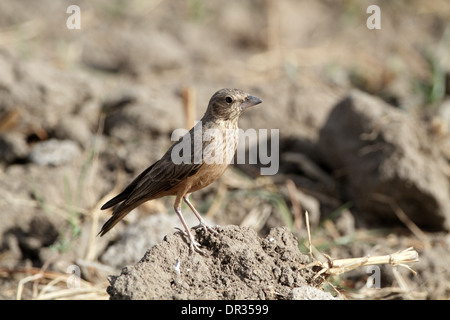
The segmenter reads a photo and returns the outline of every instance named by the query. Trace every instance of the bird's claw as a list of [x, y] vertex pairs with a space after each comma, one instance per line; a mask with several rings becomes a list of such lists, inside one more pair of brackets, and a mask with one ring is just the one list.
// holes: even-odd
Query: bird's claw
[[175, 227], [176, 230], [178, 230], [178, 232], [182, 234], [187, 237], [188, 237], [187, 233], [185, 231], [178, 227]]
[[191, 228], [197, 230], [195, 229], [203, 228], [205, 232], [210, 232], [217, 236], [219, 236], [219, 233], [210, 226], [203, 222], [200, 222], [199, 224]]
[[208, 256], [208, 254], [204, 251], [200, 249], [200, 244], [195, 241], [196, 240], [192, 238], [191, 240], [190, 238], [190, 254], [193, 254], [191, 253], [196, 252], [204, 256]]
[[189, 239], [190, 243], [190, 254], [193, 254], [191, 253], [196, 252], [202, 255], [207, 256], [209, 255], [199, 247], [202, 246], [196, 241], [194, 237], [190, 232], [188, 233], [180, 228], [176, 227], [174, 228], [178, 230], [178, 232], [179, 232]]

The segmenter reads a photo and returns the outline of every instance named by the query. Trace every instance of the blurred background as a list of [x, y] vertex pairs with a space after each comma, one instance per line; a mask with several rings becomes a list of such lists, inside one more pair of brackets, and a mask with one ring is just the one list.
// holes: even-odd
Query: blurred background
[[[381, 289], [368, 289], [366, 284], [369, 274], [362, 268], [328, 279], [347, 299], [448, 299], [450, 295], [450, 234], [449, 164], [450, 82], [450, 3], [444, 0], [405, 1], [187, 0], [40, 1], [2, 0], [0, 6], [0, 299], [65, 298], [108, 299], [106, 275], [119, 273], [122, 267], [138, 262], [147, 249], [181, 226], [173, 211], [171, 198], [152, 201], [138, 208], [105, 237], [95, 237], [110, 213], [98, 209], [150, 164], [159, 159], [171, 144], [171, 133], [178, 128], [190, 128], [202, 116], [211, 95], [220, 88], [236, 87], [264, 99], [264, 103], [241, 116], [240, 128], [279, 129], [279, 170], [274, 176], [261, 176], [258, 165], [233, 165], [219, 181], [191, 196], [198, 209], [212, 224], [249, 226], [265, 236], [272, 227], [287, 226], [299, 237], [299, 249], [308, 252], [304, 211], [309, 210], [312, 240], [317, 254], [323, 252], [335, 259], [389, 254], [412, 246], [419, 252], [420, 262], [411, 265], [417, 275], [402, 267], [381, 266]], [[368, 6], [379, 5], [381, 29], [368, 29]], [[66, 290], [79, 274], [81, 290], [69, 294]], [[79, 28], [69, 29], [77, 21], [69, 6], [79, 6]], [[196, 219], [186, 210], [189, 225], [196, 225]]]

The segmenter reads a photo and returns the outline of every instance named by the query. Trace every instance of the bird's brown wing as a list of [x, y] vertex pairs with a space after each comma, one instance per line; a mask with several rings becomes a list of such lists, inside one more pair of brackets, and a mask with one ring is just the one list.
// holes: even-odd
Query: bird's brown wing
[[[114, 210], [112, 216], [103, 226], [99, 234], [104, 235], [116, 224], [132, 210], [144, 202], [156, 197], [159, 193], [167, 191], [175, 187], [180, 182], [196, 173], [204, 164], [205, 162], [195, 163], [194, 159], [194, 155], [197, 150], [192, 149], [191, 159], [190, 163], [185, 163], [175, 164], [171, 158], [171, 152], [174, 146], [182, 141], [180, 140], [171, 147], [162, 158], [144, 171], [136, 178], [118, 195], [103, 205], [101, 210], [117, 205]], [[205, 146], [213, 141], [213, 138], [211, 141], [203, 142], [201, 151]]]
[[156, 162], [151, 166], [149, 167], [145, 170], [137, 177], [119, 194], [104, 204], [101, 208], [101, 210], [104, 210], [114, 206], [123, 201], [129, 196], [139, 182], [158, 162]]
[[149, 172], [141, 177], [136, 183], [136, 185], [130, 193], [124, 202], [126, 204], [132, 204], [143, 199], [149, 200], [162, 192], [167, 191], [175, 187], [180, 182], [196, 173], [203, 165], [205, 163], [193, 164], [175, 164], [171, 161], [163, 161], [167, 159], [162, 159], [157, 162]]
[[[169, 190], [185, 179], [195, 174], [204, 164], [203, 151], [209, 144], [214, 143], [214, 137], [199, 144], [194, 144], [193, 137], [193, 129], [185, 136], [190, 135], [191, 149], [190, 158], [187, 163], [183, 163], [175, 164], [172, 159], [172, 151], [174, 147], [183, 142], [183, 138], [181, 139], [170, 148], [162, 158], [145, 171], [148, 172], [142, 174], [132, 182], [133, 187], [132, 188], [125, 199], [124, 204], [131, 205], [142, 200], [146, 201], [151, 199], [160, 193]], [[199, 155], [198, 159], [201, 161], [196, 161], [195, 155]]]

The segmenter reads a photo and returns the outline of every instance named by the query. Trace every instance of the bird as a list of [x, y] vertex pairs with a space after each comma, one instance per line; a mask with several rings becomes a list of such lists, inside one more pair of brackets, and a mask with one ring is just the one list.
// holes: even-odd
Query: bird
[[193, 127], [168, 149], [166, 153], [157, 161], [143, 171], [120, 193], [104, 204], [100, 209], [103, 210], [114, 207], [111, 217], [104, 224], [98, 234], [102, 237], [130, 212], [137, 207], [145, 202], [167, 196], [175, 196], [174, 209], [185, 230], [178, 229], [189, 239], [190, 251], [206, 255], [197, 242], [186, 223], [181, 210], [181, 204], [183, 200], [192, 211], [199, 221], [199, 225], [193, 228], [201, 227], [205, 230], [218, 234], [214, 229], [207, 224], [189, 200], [190, 194], [209, 185], [218, 179], [225, 171], [234, 158], [239, 138], [238, 118], [250, 108], [263, 102], [260, 98], [249, 94], [239, 89], [225, 88], [214, 93], [210, 99], [206, 110], [202, 118]]

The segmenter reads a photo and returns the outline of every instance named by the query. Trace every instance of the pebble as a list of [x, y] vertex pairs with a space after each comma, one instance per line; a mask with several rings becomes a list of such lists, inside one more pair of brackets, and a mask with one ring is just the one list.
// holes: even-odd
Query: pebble
[[52, 139], [37, 143], [32, 149], [29, 155], [30, 161], [39, 165], [48, 165], [57, 166], [65, 164], [71, 162], [75, 157], [79, 155], [81, 151], [76, 142], [69, 140], [63, 140]]

